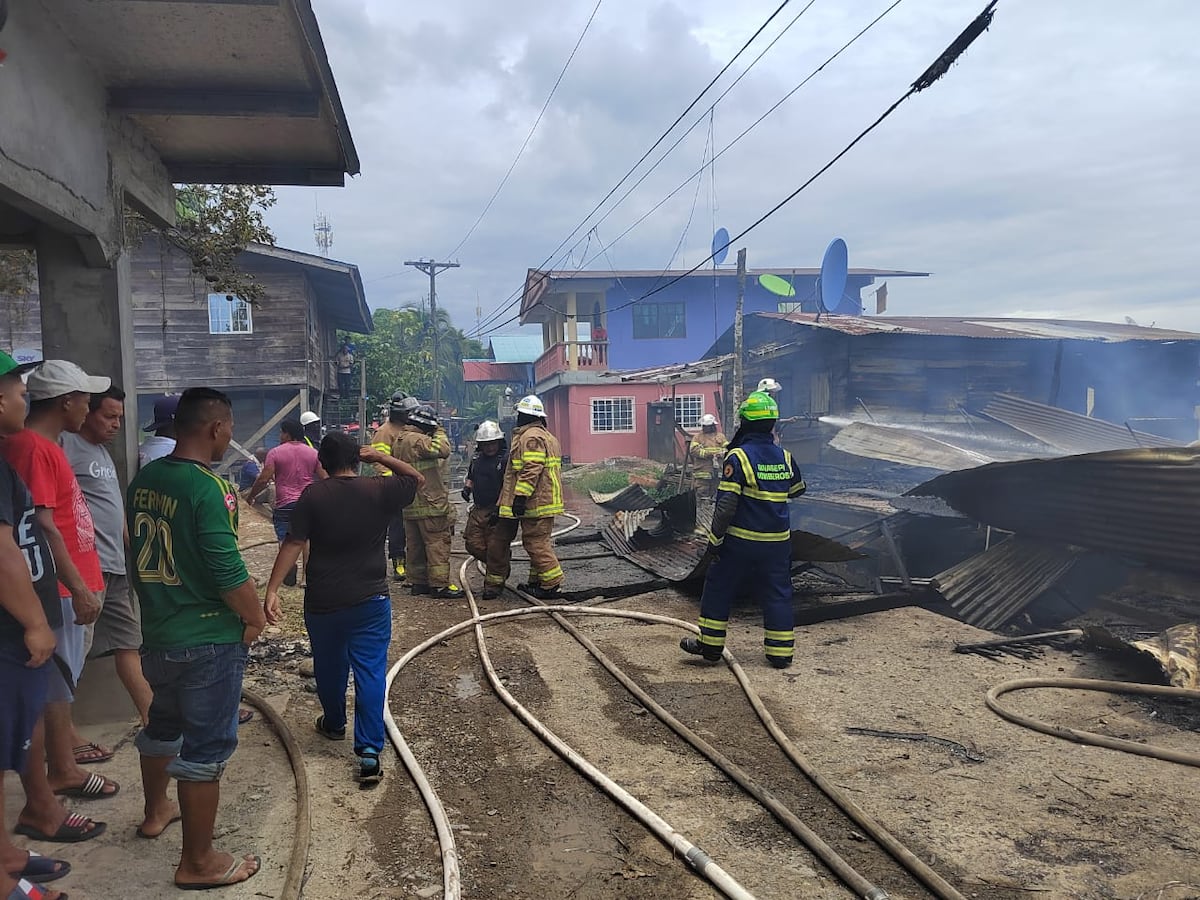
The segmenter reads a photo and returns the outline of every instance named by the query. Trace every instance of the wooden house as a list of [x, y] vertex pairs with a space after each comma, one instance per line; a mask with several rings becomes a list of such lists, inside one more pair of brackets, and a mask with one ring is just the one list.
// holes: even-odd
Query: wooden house
[[[242, 446], [274, 442], [276, 425], [284, 418], [311, 409], [332, 420], [330, 397], [336, 393], [336, 373], [333, 364], [338, 329], [363, 334], [373, 328], [357, 266], [281, 247], [253, 245], [240, 256], [237, 264], [265, 286], [265, 298], [252, 305], [235, 296], [211, 291], [203, 276], [193, 273], [190, 259], [170, 242], [151, 235], [132, 254], [132, 300], [136, 364], [137, 424], [150, 421], [155, 396], [203, 385], [227, 392], [234, 402], [235, 438]], [[26, 353], [41, 350], [40, 318], [35, 293], [22, 303], [4, 303], [0, 309], [0, 338]], [[358, 419], [357, 398], [339, 408], [342, 418]], [[130, 418], [135, 414], [131, 404], [127, 403]], [[122, 385], [129, 394], [135, 386]]]

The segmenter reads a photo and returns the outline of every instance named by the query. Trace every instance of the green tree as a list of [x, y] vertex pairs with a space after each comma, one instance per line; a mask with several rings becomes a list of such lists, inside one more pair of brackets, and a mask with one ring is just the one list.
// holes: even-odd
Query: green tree
[[445, 406], [458, 410], [459, 415], [472, 415], [482, 409], [494, 410], [497, 388], [465, 383], [463, 379], [462, 359], [483, 357], [486, 351], [478, 341], [467, 338], [453, 323], [444, 309], [439, 309], [435, 324], [427, 310], [407, 306], [397, 309], [378, 309], [373, 312], [374, 331], [370, 335], [339, 334], [339, 340], [347, 340], [355, 345], [358, 358], [366, 362], [368, 403], [384, 404], [396, 389], [426, 400], [431, 399], [434, 376], [433, 353], [433, 327], [439, 331], [438, 373], [441, 379], [441, 394]]

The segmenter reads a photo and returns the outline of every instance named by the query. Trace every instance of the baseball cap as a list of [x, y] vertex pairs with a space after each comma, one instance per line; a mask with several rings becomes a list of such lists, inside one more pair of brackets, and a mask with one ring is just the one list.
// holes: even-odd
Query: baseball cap
[[91, 376], [76, 364], [65, 360], [45, 360], [29, 377], [27, 381], [29, 400], [36, 401], [58, 397], [77, 392], [92, 394], [104, 393], [111, 385], [111, 379], [103, 376]]
[[0, 350], [0, 376], [13, 374], [20, 375], [30, 371], [35, 368], [41, 365], [40, 361], [28, 363], [19, 363], [8, 354]]
[[153, 421], [141, 427], [143, 431], [151, 432], [171, 424], [174, 419], [180, 400], [180, 395], [165, 395], [155, 401], [153, 409]]

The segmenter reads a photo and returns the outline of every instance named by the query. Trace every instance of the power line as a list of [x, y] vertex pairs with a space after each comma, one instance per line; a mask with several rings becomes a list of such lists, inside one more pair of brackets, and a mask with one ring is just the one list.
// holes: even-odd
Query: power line
[[[663, 142], [676, 127], [701, 100], [704, 96], [740, 57], [788, 4], [791, 0], [783, 0], [780, 4], [732, 57], [633, 165], [567, 236], [554, 249], [538, 267], [542, 268], [554, 258], [591, 218], [619, 189], [637, 169]], [[510, 307], [514, 294], [501, 304], [499, 308], [485, 317], [484, 327]]]
[[595, 6], [547, 97], [530, 130], [510, 166], [481, 212], [464, 236], [450, 253], [446, 254], [446, 259], [455, 256], [468, 240], [489, 211], [501, 192], [532, 139], [555, 94], [595, 18], [603, 0], [597, 0]]
[[[793, 200], [839, 161], [889, 117], [910, 97], [930, 87], [946, 74], [952, 65], [991, 24], [998, 0], [990, 0], [986, 7], [909, 87], [907, 91], [831, 159], [804, 182], [743, 230], [730, 238], [730, 245], [742, 239]], [[655, 287], [638, 297], [610, 309], [608, 313], [627, 308], [664, 290], [697, 271], [713, 259], [714, 253], [664, 284]], [[515, 319], [510, 319], [496, 327], [501, 327]]]

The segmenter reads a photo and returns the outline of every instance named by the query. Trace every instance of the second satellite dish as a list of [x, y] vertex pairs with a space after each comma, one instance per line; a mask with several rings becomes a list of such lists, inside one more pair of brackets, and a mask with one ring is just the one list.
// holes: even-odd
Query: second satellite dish
[[819, 302], [822, 311], [829, 313], [837, 311], [844, 295], [848, 273], [848, 250], [844, 239], [836, 238], [828, 246], [823, 256], [819, 284]]
[[773, 294], [784, 297], [791, 297], [795, 296], [795, 289], [788, 281], [781, 277], [770, 273], [766, 273], [759, 276], [758, 280], [761, 286], [768, 291]]
[[712, 260], [714, 265], [720, 266], [727, 257], [730, 240], [730, 236], [726, 228], [722, 227], [715, 232], [712, 242]]

